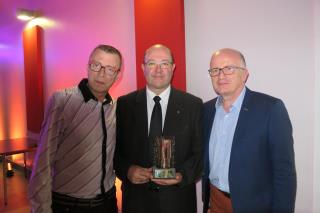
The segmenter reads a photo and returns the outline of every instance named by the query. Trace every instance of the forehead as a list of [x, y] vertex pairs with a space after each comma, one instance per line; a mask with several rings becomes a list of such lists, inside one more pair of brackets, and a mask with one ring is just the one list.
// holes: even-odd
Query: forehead
[[159, 47], [157, 48], [152, 48], [148, 50], [147, 51], [145, 56], [145, 60], [172, 60], [171, 55], [168, 49], [167, 49], [163, 47]]
[[116, 54], [112, 53], [108, 53], [102, 50], [98, 49], [91, 54], [90, 59], [90, 60], [94, 60], [99, 62], [106, 63], [119, 64], [120, 62], [120, 57]]
[[237, 65], [241, 64], [241, 57], [238, 53], [231, 51], [219, 51], [215, 53], [214, 53], [211, 59], [211, 60], [210, 64], [213, 65], [232, 65]]

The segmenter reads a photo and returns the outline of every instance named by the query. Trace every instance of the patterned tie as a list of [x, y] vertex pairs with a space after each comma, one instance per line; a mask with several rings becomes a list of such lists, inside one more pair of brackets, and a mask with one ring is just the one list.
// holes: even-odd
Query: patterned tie
[[159, 96], [155, 96], [153, 99], [155, 103], [152, 113], [151, 118], [149, 133], [149, 137], [161, 136], [162, 134], [162, 114], [160, 102], [161, 98]]

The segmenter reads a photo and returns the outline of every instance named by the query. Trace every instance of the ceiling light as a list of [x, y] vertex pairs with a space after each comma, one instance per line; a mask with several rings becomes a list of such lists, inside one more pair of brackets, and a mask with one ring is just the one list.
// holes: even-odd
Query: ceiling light
[[16, 17], [21, 20], [28, 21], [35, 18], [35, 17], [39, 16], [39, 13], [36, 11], [29, 10], [23, 9], [18, 9], [17, 11], [17, 15]]

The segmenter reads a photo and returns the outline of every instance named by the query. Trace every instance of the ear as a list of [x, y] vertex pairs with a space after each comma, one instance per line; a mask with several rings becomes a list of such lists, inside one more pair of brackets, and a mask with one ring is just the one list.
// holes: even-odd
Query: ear
[[145, 75], [145, 66], [142, 62], [141, 67], [142, 70], [144, 75]]
[[174, 73], [176, 66], [175, 62], [173, 65], [172, 63], [172, 70]]
[[116, 74], [114, 82], [115, 81], [117, 81], [118, 80], [120, 75], [120, 71], [119, 70]]
[[249, 78], [249, 71], [246, 69], [243, 76], [243, 82], [246, 83], [248, 78]]

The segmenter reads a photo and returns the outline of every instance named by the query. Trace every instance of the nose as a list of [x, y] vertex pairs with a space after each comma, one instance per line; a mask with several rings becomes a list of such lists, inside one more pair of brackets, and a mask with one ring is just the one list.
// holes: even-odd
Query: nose
[[220, 69], [218, 76], [219, 79], [223, 79], [225, 76], [224, 72], [222, 72], [224, 71]]
[[105, 68], [101, 68], [101, 69], [98, 73], [99, 76], [104, 77], [104, 76], [106, 73], [105, 72]]
[[161, 66], [161, 64], [156, 64], [156, 69], [155, 69], [157, 72], [162, 71]]

